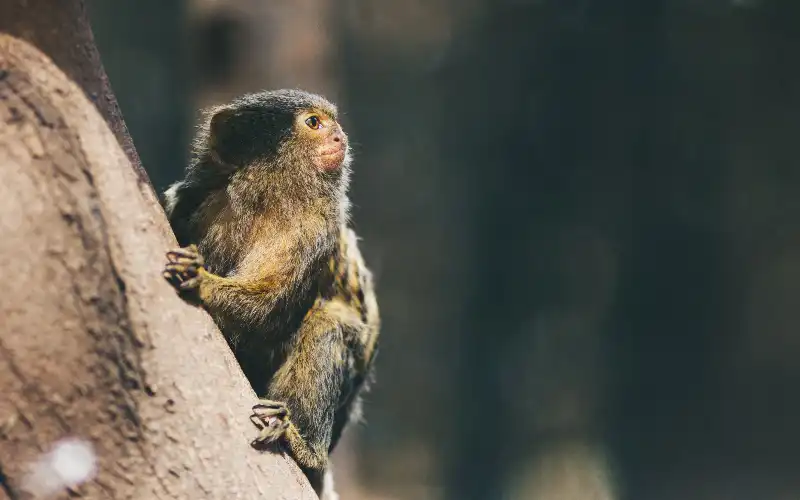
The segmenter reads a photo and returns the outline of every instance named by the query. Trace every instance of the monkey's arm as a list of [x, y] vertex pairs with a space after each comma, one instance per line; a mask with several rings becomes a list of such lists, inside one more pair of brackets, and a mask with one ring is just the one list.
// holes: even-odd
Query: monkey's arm
[[251, 273], [230, 277], [222, 277], [208, 271], [204, 266], [204, 261], [194, 244], [184, 248], [171, 251], [167, 253], [168, 262], [165, 268], [164, 277], [180, 291], [188, 301], [197, 303], [207, 309], [212, 315], [236, 317], [237, 321], [250, 325], [257, 324], [265, 318], [273, 308], [284, 292], [284, 284], [288, 282], [287, 277], [267, 266], [263, 266]]

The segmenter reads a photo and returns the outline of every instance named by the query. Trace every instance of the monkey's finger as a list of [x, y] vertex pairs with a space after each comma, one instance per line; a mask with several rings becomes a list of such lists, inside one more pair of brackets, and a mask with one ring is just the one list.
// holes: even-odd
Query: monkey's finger
[[196, 244], [191, 244], [189, 245], [184, 247], [172, 248], [170, 251], [181, 253], [194, 253], [194, 254], [198, 253], [198, 248]]
[[173, 249], [167, 252], [167, 258], [171, 260], [175, 260], [180, 258], [196, 260], [202, 260], [198, 252], [196, 247], [186, 247], [188, 248]]
[[202, 261], [197, 258], [186, 257], [180, 256], [172, 256], [168, 255], [167, 264], [178, 264], [191, 265], [202, 266]]
[[196, 264], [176, 263], [169, 263], [164, 267], [165, 271], [195, 277], [198, 273], [198, 267]]
[[182, 290], [189, 290], [195, 288], [199, 285], [200, 281], [200, 277], [193, 277], [181, 283], [180, 282], [179, 288]]
[[281, 418], [288, 416], [288, 409], [284, 403], [282, 402], [261, 399], [257, 404], [252, 407], [253, 414], [263, 418], [275, 416]]
[[184, 256], [185, 252], [182, 251], [182, 249], [174, 249], [167, 252], [166, 253], [166, 254], [168, 261], [173, 262], [177, 261], [177, 260], [183, 256]]
[[177, 256], [168, 254], [168, 263], [176, 263], [189, 264], [202, 265], [202, 260], [197, 257], [198, 256], [192, 257]]
[[265, 426], [264, 422], [255, 415], [250, 415], [250, 419], [253, 424], [259, 429], [263, 429]]
[[180, 283], [184, 281], [184, 277], [181, 273], [177, 273], [169, 270], [162, 271], [162, 275], [171, 285], [176, 286], [180, 284]]
[[185, 273], [189, 271], [190, 266], [183, 263], [172, 262], [167, 264], [163, 267], [166, 272], [179, 273]]
[[259, 398], [257, 403], [252, 407], [265, 408], [281, 408], [287, 406], [284, 402], [267, 399], [263, 398]]
[[260, 446], [277, 441], [285, 432], [288, 427], [288, 424], [275, 427], [271, 426], [267, 426], [261, 429], [259, 435], [251, 444], [253, 446]]

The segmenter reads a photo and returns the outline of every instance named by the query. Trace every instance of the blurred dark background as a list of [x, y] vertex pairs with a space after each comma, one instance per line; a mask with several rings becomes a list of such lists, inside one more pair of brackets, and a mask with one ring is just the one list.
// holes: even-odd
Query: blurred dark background
[[377, 276], [384, 326], [376, 385], [366, 402], [367, 425], [351, 429], [333, 459], [342, 500], [460, 499], [625, 500], [797, 499], [800, 495], [800, 334], [800, 10], [798, 0], [301, 0], [285, 1], [233, 0], [91, 0], [90, 9], [104, 62], [143, 163], [159, 191], [181, 175], [196, 108], [265, 88], [300, 87], [325, 94], [339, 104], [355, 147], [354, 218], [367, 259]]

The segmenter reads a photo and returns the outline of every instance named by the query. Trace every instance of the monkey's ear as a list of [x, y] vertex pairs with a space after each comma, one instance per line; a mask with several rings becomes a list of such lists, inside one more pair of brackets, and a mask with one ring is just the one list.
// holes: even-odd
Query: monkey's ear
[[223, 164], [235, 167], [243, 167], [251, 163], [256, 159], [274, 152], [278, 142], [283, 136], [279, 131], [291, 127], [292, 115], [280, 116], [276, 117], [274, 113], [268, 113], [261, 109], [226, 107], [221, 107], [211, 111], [212, 115], [209, 122], [208, 147], [217, 160]]
[[210, 119], [209, 128], [208, 146], [211, 152], [220, 161], [227, 164], [238, 166], [241, 161], [241, 155], [236, 153], [239, 146], [234, 142], [236, 128], [237, 130], [236, 122], [241, 119], [239, 110], [228, 108], [222, 108], [215, 111]]
[[216, 133], [220, 131], [220, 128], [224, 126], [237, 112], [235, 109], [222, 107], [212, 111], [212, 114], [210, 122], [210, 129], [212, 136]]

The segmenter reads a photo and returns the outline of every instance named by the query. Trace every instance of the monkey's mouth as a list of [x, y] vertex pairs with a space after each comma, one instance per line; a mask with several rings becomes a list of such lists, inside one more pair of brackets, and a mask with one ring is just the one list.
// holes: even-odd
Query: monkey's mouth
[[338, 147], [326, 148], [320, 151], [317, 156], [318, 166], [324, 170], [335, 170], [341, 166], [346, 154], [346, 148], [342, 146], [336, 146]]

